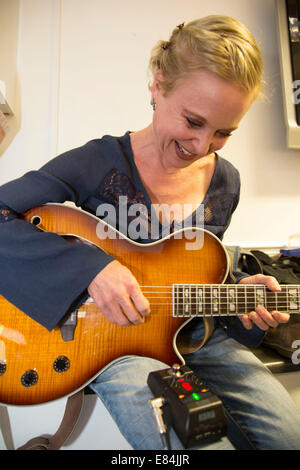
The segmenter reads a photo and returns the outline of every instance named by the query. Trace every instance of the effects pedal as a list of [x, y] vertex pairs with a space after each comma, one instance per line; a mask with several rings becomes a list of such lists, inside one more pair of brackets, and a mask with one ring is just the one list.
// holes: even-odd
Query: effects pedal
[[[192, 370], [185, 366], [174, 365], [172, 368], [155, 371], [150, 373], [148, 377], [148, 385], [153, 394], [156, 399], [160, 396], [161, 416], [166, 423], [173, 427], [178, 436], [185, 448], [194, 447], [201, 444], [210, 443], [218, 440], [226, 435], [227, 425], [227, 421], [222, 404], [221, 400], [209, 390], [207, 386], [196, 376]], [[152, 402], [156, 403], [155, 398]]]

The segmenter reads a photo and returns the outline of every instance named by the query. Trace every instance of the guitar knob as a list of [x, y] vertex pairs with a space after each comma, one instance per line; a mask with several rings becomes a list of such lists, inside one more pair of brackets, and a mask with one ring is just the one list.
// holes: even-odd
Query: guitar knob
[[6, 371], [6, 369], [7, 367], [5, 362], [1, 360], [0, 363], [0, 376], [4, 374]]
[[68, 370], [70, 366], [70, 360], [65, 356], [60, 356], [54, 361], [53, 366], [54, 370], [59, 373], [60, 373], [64, 372]]
[[28, 370], [23, 374], [21, 378], [21, 382], [24, 387], [30, 387], [36, 384], [38, 380], [38, 375], [36, 371], [32, 370]]

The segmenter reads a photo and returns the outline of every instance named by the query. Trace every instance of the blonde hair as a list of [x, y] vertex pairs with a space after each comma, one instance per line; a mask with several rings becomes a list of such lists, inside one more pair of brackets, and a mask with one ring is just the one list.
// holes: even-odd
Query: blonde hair
[[239, 86], [248, 92], [253, 93], [255, 99], [261, 93], [262, 85], [263, 59], [260, 50], [253, 36], [243, 24], [236, 20], [227, 16], [212, 15], [192, 21], [185, 25], [181, 24], [174, 29], [168, 41], [159, 41], [152, 51], [149, 65], [149, 69], [152, 75], [152, 79], [149, 84], [150, 91], [157, 71], [161, 70], [164, 80], [160, 83], [165, 95], [171, 92], [183, 78], [190, 73], [200, 69], [204, 69], [213, 72], [222, 78]]

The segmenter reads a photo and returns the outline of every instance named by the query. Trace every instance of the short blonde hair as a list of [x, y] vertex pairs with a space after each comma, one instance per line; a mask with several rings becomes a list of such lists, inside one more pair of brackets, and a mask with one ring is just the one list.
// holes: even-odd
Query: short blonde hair
[[229, 16], [212, 15], [192, 21], [185, 25], [181, 24], [174, 29], [168, 41], [159, 41], [152, 51], [149, 66], [152, 78], [149, 83], [150, 91], [157, 71], [161, 70], [164, 79], [161, 85], [165, 95], [171, 92], [184, 77], [188, 74], [197, 70], [203, 69], [213, 72], [222, 78], [239, 86], [248, 92], [253, 93], [255, 100], [261, 92], [262, 84], [263, 62], [261, 52], [253, 36], [243, 24]]

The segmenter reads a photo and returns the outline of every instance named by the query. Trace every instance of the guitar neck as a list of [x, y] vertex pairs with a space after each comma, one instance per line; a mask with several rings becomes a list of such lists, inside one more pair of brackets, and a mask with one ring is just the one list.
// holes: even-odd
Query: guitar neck
[[277, 310], [282, 312], [295, 313], [300, 313], [300, 286], [296, 285], [281, 285], [281, 292], [277, 292], [269, 291], [264, 285], [223, 285], [219, 285], [211, 284], [207, 285], [195, 284], [184, 285], [180, 284], [173, 284], [172, 289], [173, 313], [173, 317], [188, 316], [232, 316], [245, 314], [255, 310], [258, 305], [264, 305], [268, 311], [272, 311]]

